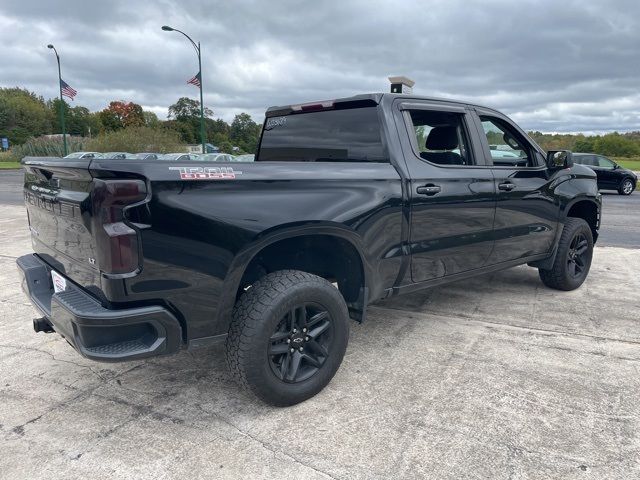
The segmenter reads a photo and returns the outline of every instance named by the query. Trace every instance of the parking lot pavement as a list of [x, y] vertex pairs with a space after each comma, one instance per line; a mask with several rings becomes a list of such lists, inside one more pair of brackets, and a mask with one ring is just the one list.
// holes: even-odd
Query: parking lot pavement
[[35, 334], [30, 323], [36, 313], [20, 290], [14, 258], [31, 250], [22, 206], [0, 206], [0, 479], [263, 478], [348, 479], [431, 478], [640, 478], [640, 375], [640, 294], [640, 256], [635, 249], [597, 247], [591, 273], [585, 285], [573, 293], [544, 289], [533, 268], [522, 267], [386, 301], [370, 308], [369, 319], [362, 325], [353, 323], [346, 359], [331, 384], [314, 399], [284, 410], [265, 406], [244, 393], [229, 379], [220, 347], [123, 364], [101, 364], [82, 359], [58, 335]]
[[602, 209], [602, 218], [599, 238], [598, 243], [602, 245], [617, 246], [622, 246], [634, 248], [640, 248], [640, 192], [636, 191], [628, 196], [624, 196], [608, 191], [601, 192], [603, 196]]

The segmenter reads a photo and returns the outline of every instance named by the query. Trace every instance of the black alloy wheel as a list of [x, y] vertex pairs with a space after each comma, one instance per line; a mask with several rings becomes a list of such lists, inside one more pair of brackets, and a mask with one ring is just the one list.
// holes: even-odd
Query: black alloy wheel
[[282, 318], [270, 338], [270, 344], [268, 352], [271, 367], [275, 375], [280, 379], [289, 383], [301, 382], [313, 376], [322, 366], [328, 357], [331, 349], [332, 337], [332, 321], [329, 312], [320, 306], [313, 304], [303, 304], [292, 309]]
[[574, 278], [579, 278], [583, 275], [584, 271], [588, 264], [589, 259], [586, 257], [589, 249], [589, 244], [586, 237], [583, 233], [579, 232], [573, 237], [569, 247], [567, 262], [568, 273]]
[[273, 405], [284, 406], [294, 405], [314, 396], [329, 383], [339, 368], [345, 353], [349, 336], [349, 313], [344, 297], [328, 280], [307, 272], [292, 270], [281, 270], [268, 274], [253, 284], [241, 296], [235, 305], [226, 343], [226, 357], [231, 374], [240, 384], [264, 401]]
[[553, 265], [548, 269], [539, 268], [539, 275], [543, 283], [550, 288], [567, 291], [577, 289], [585, 280], [589, 272], [593, 255], [593, 233], [588, 223], [583, 218], [568, 217], [565, 221], [562, 232], [556, 250]]

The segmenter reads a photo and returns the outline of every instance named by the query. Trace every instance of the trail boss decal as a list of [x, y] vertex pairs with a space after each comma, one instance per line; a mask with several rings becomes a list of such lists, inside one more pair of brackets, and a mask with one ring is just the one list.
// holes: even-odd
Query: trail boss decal
[[236, 175], [240, 175], [243, 173], [239, 171], [234, 171], [232, 167], [169, 167], [169, 170], [179, 170], [180, 178], [184, 180], [198, 180], [221, 179], [235, 179]]

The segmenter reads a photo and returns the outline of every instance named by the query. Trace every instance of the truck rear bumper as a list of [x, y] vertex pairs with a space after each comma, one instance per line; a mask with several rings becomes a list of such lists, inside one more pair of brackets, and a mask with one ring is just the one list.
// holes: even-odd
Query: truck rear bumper
[[118, 310], [105, 308], [83, 289], [68, 281], [66, 290], [54, 294], [49, 266], [36, 255], [30, 254], [17, 258], [18, 268], [22, 275], [22, 288], [34, 305], [52, 326], [55, 331], [63, 336], [79, 353], [92, 360], [112, 362], [123, 361], [177, 352], [180, 348], [182, 341], [181, 327], [174, 315], [162, 306], [148, 306]]

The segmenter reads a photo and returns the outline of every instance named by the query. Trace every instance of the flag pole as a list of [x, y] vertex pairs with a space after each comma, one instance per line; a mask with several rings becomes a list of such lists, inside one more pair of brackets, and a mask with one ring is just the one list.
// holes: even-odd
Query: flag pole
[[206, 153], [205, 144], [205, 126], [204, 115], [203, 92], [203, 78], [201, 66], [201, 51], [200, 42], [198, 42], [198, 47], [197, 49], [199, 66], [200, 88], [200, 129], [202, 148], [202, 153], [204, 154]]
[[54, 51], [56, 56], [58, 69], [58, 79], [60, 99], [61, 103], [60, 112], [60, 120], [63, 137], [63, 147], [64, 157], [68, 154], [67, 148], [66, 131], [65, 126], [64, 111], [65, 103], [63, 99], [62, 90], [61, 68], [60, 65], [60, 58], [57, 51], [53, 45], [49, 43], [48, 48]]

